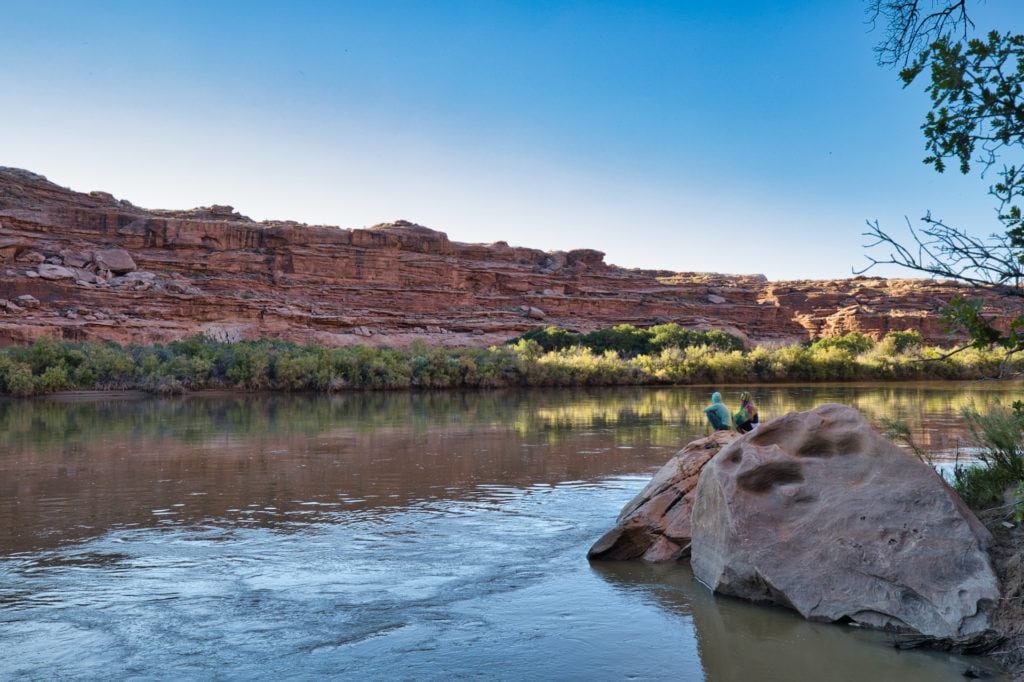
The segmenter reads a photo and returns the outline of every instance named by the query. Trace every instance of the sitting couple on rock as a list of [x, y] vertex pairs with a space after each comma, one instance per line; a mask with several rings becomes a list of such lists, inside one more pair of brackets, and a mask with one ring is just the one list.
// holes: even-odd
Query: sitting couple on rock
[[735, 415], [731, 415], [729, 410], [722, 401], [720, 392], [714, 392], [711, 397], [711, 404], [704, 409], [705, 415], [714, 430], [732, 430], [733, 428], [740, 433], [746, 433], [752, 431], [760, 421], [757, 410], [748, 391], [742, 391], [740, 395], [741, 405], [739, 410]]

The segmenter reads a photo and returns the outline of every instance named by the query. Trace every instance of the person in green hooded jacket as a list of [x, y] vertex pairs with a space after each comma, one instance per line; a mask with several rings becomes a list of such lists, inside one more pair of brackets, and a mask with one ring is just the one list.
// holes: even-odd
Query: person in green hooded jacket
[[709, 422], [714, 430], [732, 430], [732, 420], [730, 412], [726, 406], [722, 403], [721, 394], [718, 392], [714, 392], [711, 397], [712, 404], [704, 408], [704, 412]]
[[751, 431], [756, 428], [759, 422], [759, 417], [757, 409], [752, 399], [751, 394], [747, 391], [740, 392], [741, 406], [739, 410], [734, 417], [734, 424], [737, 431], [741, 433], [746, 433]]

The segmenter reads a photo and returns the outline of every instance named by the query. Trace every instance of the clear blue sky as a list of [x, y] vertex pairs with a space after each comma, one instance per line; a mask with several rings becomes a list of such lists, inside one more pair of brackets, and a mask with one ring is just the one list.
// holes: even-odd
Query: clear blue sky
[[[171, 209], [226, 202], [254, 218], [287, 218], [354, 228], [403, 217], [447, 232], [453, 240], [481, 242], [500, 241], [546, 249], [597, 248], [621, 266], [764, 273], [773, 279], [846, 276], [863, 258], [861, 233], [867, 217], [895, 226], [929, 209], [987, 232], [996, 228], [985, 182], [949, 173], [943, 177], [926, 168], [919, 125], [928, 105], [921, 89], [902, 90], [895, 73], [876, 67], [861, 0], [690, 2], [254, 2], [58, 2], [3, 0], [0, 27], [0, 164], [28, 168], [77, 190], [103, 189], [147, 207]], [[1022, 30], [1024, 14], [1015, 0], [990, 0], [977, 11], [979, 26]]]

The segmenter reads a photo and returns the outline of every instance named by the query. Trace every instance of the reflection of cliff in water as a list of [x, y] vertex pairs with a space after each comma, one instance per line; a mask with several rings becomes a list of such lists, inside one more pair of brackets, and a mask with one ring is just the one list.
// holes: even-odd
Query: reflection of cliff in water
[[[851, 679], [874, 680], [926, 680], [963, 679], [953, 671], [966, 669], [965, 659], [937, 652], [895, 650], [885, 634], [838, 625], [806, 621], [796, 614], [778, 607], [757, 605], [730, 598], [716, 597], [695, 579], [685, 564], [653, 565], [636, 562], [593, 562], [592, 569], [614, 587], [639, 598], [650, 600], [669, 613], [691, 619], [703, 672], [709, 681], [789, 680], [846, 681]], [[969, 663], [979, 668], [987, 668], [992, 663], [981, 659]]]
[[[200, 396], [169, 400], [100, 398], [78, 401], [53, 399], [28, 401], [0, 400], [0, 448], [25, 443], [65, 442], [96, 437], [97, 431], [113, 436], [140, 432], [163, 433], [185, 442], [200, 442], [215, 427], [217, 434], [300, 433], [314, 435], [335, 427], [367, 431], [390, 425], [414, 429], [459, 425], [474, 427], [485, 425], [509, 426], [521, 433], [541, 431], [550, 434], [587, 427], [643, 425], [654, 431], [659, 424], [686, 428], [694, 437], [706, 431], [702, 409], [706, 404], [711, 387], [680, 387], [676, 388], [622, 388], [363, 393], [313, 397], [308, 396], [235, 394], [216, 398]], [[923, 440], [946, 447], [965, 435], [958, 415], [961, 407], [1018, 399], [1024, 383], [988, 381], [887, 384], [811, 384], [750, 387], [765, 419], [791, 411], [810, 409], [824, 402], [839, 402], [857, 407], [870, 418], [904, 416]], [[726, 404], [734, 405], [739, 388], [723, 387]]]
[[[200, 396], [178, 399], [0, 400], [0, 552], [27, 550], [99, 534], [112, 527], [228, 520], [286, 528], [297, 522], [344, 522], [346, 514], [437, 499], [486, 498], [498, 486], [518, 487], [647, 472], [662, 464], [680, 445], [706, 432], [702, 410], [708, 388], [670, 389], [588, 389], [512, 391], [356, 393], [334, 396], [248, 395]], [[1009, 400], [1020, 385], [991, 382], [978, 384], [793, 386], [759, 387], [754, 391], [765, 417], [830, 401], [853, 403], [871, 416], [905, 414], [925, 445], [950, 444], [961, 436], [958, 408], [974, 399], [983, 404], [995, 396]]]
[[361, 394], [331, 398], [288, 396], [70, 402], [8, 402], [0, 404], [0, 551], [23, 551], [99, 534], [112, 527], [226, 520], [285, 528], [295, 523], [345, 522], [346, 515], [438, 499], [481, 498], [500, 494], [500, 486], [524, 487], [648, 470], [661, 464], [672, 452], [670, 445], [652, 445], [652, 440], [675, 444], [681, 439], [679, 425], [667, 426], [662, 415], [637, 416], [624, 404], [623, 426], [587, 425], [563, 439], [532, 420], [521, 395], [504, 404], [497, 394], [405, 394]]

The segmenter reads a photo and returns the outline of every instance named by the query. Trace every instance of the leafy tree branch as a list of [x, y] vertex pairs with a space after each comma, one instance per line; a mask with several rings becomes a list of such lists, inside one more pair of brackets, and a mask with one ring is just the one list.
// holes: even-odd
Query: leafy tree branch
[[[895, 265], [931, 276], [955, 280], [975, 288], [982, 288], [1015, 298], [1024, 298], [1024, 102], [1024, 35], [993, 30], [981, 37], [971, 36], [975, 25], [968, 13], [970, 0], [868, 0], [868, 14], [873, 26], [885, 21], [885, 34], [876, 49], [880, 65], [900, 67], [899, 75], [906, 88], [927, 74], [926, 91], [932, 104], [921, 127], [925, 140], [925, 163], [941, 173], [953, 162], [964, 175], [977, 171], [983, 177], [994, 168], [999, 168], [989, 190], [995, 204], [996, 233], [979, 238], [967, 229], [949, 224], [927, 212], [916, 229], [908, 220], [909, 241], [895, 235], [877, 221], [868, 222], [868, 264], [858, 274], [883, 264]], [[1013, 351], [1024, 350], [1024, 313], [1002, 328], [983, 315], [980, 301], [959, 297], [945, 310], [948, 323], [970, 334], [971, 346], [999, 345]]]

